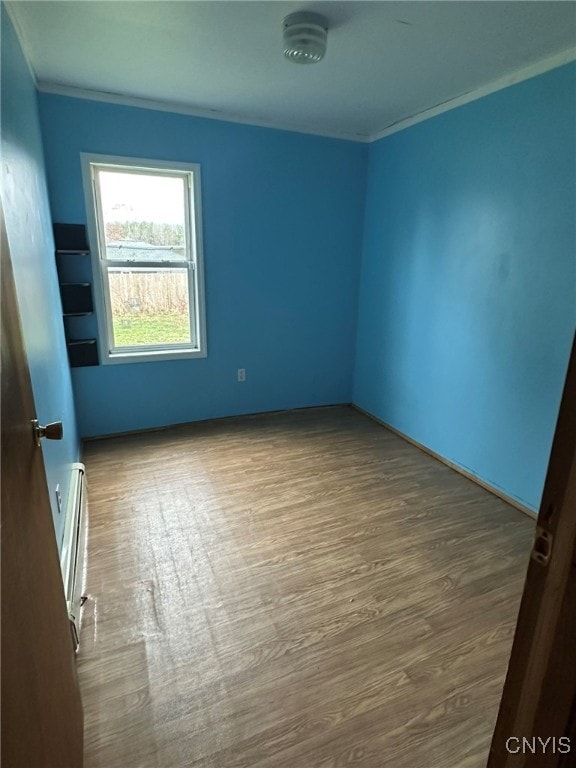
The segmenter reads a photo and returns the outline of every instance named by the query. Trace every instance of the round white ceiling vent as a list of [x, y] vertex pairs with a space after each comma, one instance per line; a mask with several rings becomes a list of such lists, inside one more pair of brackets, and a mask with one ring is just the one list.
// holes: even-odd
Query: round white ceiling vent
[[326, 20], [318, 14], [306, 12], [298, 12], [287, 16], [283, 21], [283, 32], [284, 54], [287, 59], [296, 63], [309, 64], [319, 62], [325, 55], [327, 44], [327, 32], [328, 26]]

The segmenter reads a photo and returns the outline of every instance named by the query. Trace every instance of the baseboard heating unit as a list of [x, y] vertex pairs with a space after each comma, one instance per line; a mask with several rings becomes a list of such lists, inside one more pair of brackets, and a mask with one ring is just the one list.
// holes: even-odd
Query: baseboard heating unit
[[84, 601], [83, 595], [86, 581], [88, 505], [88, 499], [85, 472], [85, 466], [80, 463], [73, 463], [71, 481], [61, 556], [61, 568], [71, 632], [74, 649], [78, 650], [79, 640], [81, 607]]

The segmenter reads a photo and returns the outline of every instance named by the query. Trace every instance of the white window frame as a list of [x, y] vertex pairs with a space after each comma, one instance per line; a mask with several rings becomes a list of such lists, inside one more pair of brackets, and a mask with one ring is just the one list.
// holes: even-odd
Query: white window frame
[[[87, 229], [92, 261], [94, 299], [98, 325], [100, 361], [104, 364], [143, 362], [190, 358], [202, 358], [207, 356], [202, 225], [200, 164], [194, 164], [138, 158], [81, 153], [82, 170], [87, 219]], [[123, 262], [106, 259], [103, 222], [99, 208], [94, 173], [95, 169], [107, 167], [118, 170], [126, 169], [133, 173], [172, 175], [188, 179], [187, 208], [185, 225], [189, 256], [185, 261], [155, 262]], [[191, 343], [115, 348], [108, 277], [109, 268], [128, 266], [133, 269], [168, 268], [188, 269], [189, 307], [191, 323]]]

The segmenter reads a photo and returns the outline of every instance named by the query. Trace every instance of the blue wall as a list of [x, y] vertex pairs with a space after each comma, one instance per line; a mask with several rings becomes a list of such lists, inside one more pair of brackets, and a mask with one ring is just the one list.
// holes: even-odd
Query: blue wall
[[575, 322], [576, 294], [575, 64], [571, 64], [501, 91], [386, 138], [370, 146], [354, 391], [354, 403], [533, 509], [539, 505]]
[[[80, 153], [85, 152], [201, 163], [202, 171], [208, 350], [206, 359], [108, 365], [72, 370], [81, 435], [88, 436], [236, 414], [351, 401], [367, 147], [355, 143], [40, 93], [40, 108], [52, 209], [56, 221], [84, 224], [86, 217], [81, 178]], [[236, 382], [236, 370], [246, 368], [246, 383]], [[85, 331], [95, 334], [95, 325]]]
[[[60, 299], [55, 265], [51, 221], [46, 187], [42, 144], [35, 87], [10, 20], [3, 5], [1, 14], [2, 170], [2, 201], [14, 272], [24, 338], [38, 418], [42, 422], [63, 420], [64, 438], [61, 442], [43, 441], [42, 447], [58, 545], [61, 545], [72, 462], [78, 461], [79, 449], [70, 374], [63, 332]], [[59, 483], [64, 504], [62, 515], [58, 512], [54, 490]]]

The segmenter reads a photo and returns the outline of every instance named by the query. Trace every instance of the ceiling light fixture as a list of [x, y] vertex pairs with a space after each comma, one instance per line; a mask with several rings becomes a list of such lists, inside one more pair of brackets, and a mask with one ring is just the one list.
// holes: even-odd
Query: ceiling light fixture
[[287, 59], [295, 63], [308, 64], [319, 62], [324, 56], [326, 52], [328, 27], [326, 19], [318, 14], [306, 12], [299, 12], [288, 15], [283, 21], [283, 32], [284, 54]]

